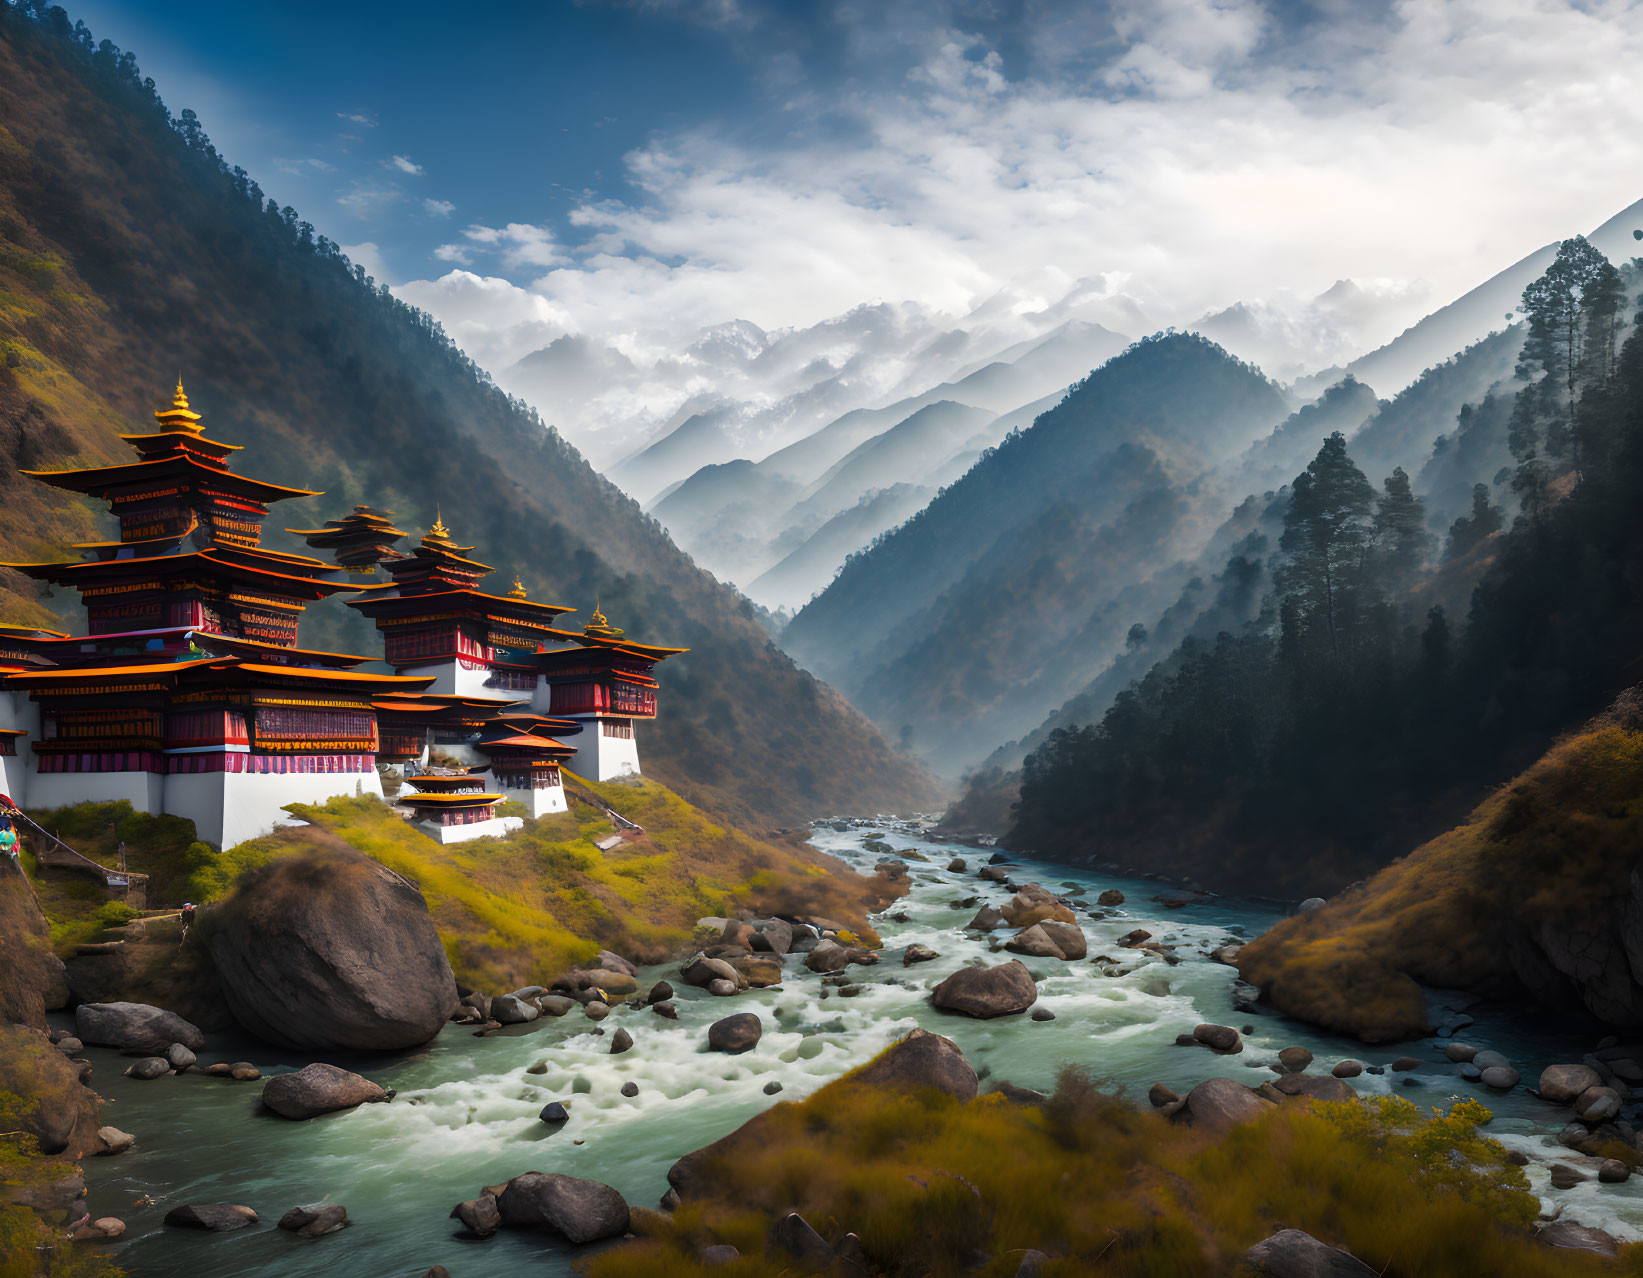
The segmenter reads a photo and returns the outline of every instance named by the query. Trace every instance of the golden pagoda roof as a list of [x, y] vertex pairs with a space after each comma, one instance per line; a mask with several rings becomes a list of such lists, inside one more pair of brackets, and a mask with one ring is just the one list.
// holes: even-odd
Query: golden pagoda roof
[[168, 431], [180, 431], [192, 434], [198, 434], [203, 430], [198, 424], [201, 419], [201, 414], [191, 411], [180, 374], [171, 406], [154, 412], [153, 416], [160, 425]]

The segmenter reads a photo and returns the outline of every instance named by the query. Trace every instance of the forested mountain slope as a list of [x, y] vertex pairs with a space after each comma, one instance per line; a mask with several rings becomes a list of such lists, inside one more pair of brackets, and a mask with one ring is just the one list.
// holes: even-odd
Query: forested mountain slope
[[[1008, 438], [915, 517], [847, 564], [829, 588], [796, 616], [782, 642], [805, 665], [839, 682], [880, 725], [905, 736], [940, 768], [955, 772], [983, 757], [1002, 736], [1027, 730], [1102, 666], [1136, 616], [1153, 615], [1178, 587], [1151, 580], [1222, 518], [1207, 515], [1187, 488], [1197, 476], [1266, 433], [1290, 410], [1282, 392], [1258, 372], [1196, 336], [1167, 335], [1138, 344], [1091, 375], [1029, 428]], [[1124, 592], [1140, 590], [1127, 609], [1115, 616], [1110, 607]]]
[[1328, 895], [1439, 831], [1635, 679], [1643, 656], [1643, 520], [1634, 496], [1643, 482], [1643, 340], [1628, 313], [1640, 272], [1618, 269], [1578, 236], [1561, 244], [1547, 273], [1525, 288], [1518, 378], [1492, 388], [1456, 429], [1456, 449], [1492, 468], [1503, 444], [1511, 464], [1499, 482], [1478, 474], [1470, 506], [1437, 541], [1407, 474], [1398, 469], [1378, 485], [1360, 468], [1345, 435], [1333, 435], [1278, 501], [1282, 529], [1266, 562], [1266, 600], [1255, 622], [1184, 642], [1115, 700], [1098, 725], [1054, 732], [1027, 758], [1011, 846], [1187, 873], [1222, 889]]
[[[398, 511], [402, 526], [421, 530], [441, 508], [446, 522], [507, 580], [517, 571], [533, 596], [590, 608], [595, 600], [636, 638], [693, 649], [662, 669], [662, 716], [646, 733], [647, 768], [695, 802], [741, 820], [790, 821], [826, 810], [918, 807], [934, 800], [933, 784], [916, 764], [888, 748], [870, 723], [771, 645], [745, 600], [691, 565], [657, 524], [462, 355], [429, 319], [375, 288], [291, 208], [280, 210], [218, 156], [190, 111], [173, 122], [132, 58], [69, 27], [60, 10], [44, 15], [0, 5], [0, 438], [10, 465], [0, 469], [0, 557], [17, 562], [67, 556], [67, 543], [95, 535], [102, 512], [15, 472], [123, 460], [130, 454], [115, 434], [144, 427], [180, 371], [214, 435], [246, 446], [242, 468], [270, 481], [325, 490], [325, 495], [276, 512], [269, 527], [309, 526], [364, 499]], [[334, 600], [305, 621], [304, 641], [375, 652], [376, 635]], [[5, 620], [53, 623], [75, 608], [64, 595], [39, 600], [29, 581], [8, 572], [0, 582]]]

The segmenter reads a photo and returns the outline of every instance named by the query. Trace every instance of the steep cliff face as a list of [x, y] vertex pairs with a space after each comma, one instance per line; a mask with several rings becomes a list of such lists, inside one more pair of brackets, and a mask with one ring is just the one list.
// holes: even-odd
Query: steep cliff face
[[[173, 121], [131, 61], [82, 42], [64, 23], [0, 5], [0, 450], [13, 465], [0, 467], [0, 562], [66, 558], [69, 543], [103, 536], [103, 511], [17, 473], [130, 459], [117, 433], [142, 428], [180, 370], [213, 435], [247, 447], [241, 469], [276, 483], [326, 491], [269, 518], [274, 549], [302, 549], [277, 529], [313, 525], [363, 500], [395, 510], [404, 528], [426, 528], [437, 512], [508, 582], [517, 571], [533, 597], [591, 609], [595, 600], [636, 639], [693, 649], [661, 670], [663, 714], [642, 741], [646, 766], [703, 807], [751, 823], [787, 823], [835, 809], [916, 809], [936, 802], [935, 785], [916, 763], [889, 748], [870, 723], [774, 647], [745, 599], [690, 563], [658, 525], [443, 337], [436, 324], [375, 287], [292, 209], [277, 209], [242, 172], [228, 167], [192, 119]], [[0, 620], [80, 625], [72, 594], [41, 597], [27, 578], [0, 569]], [[378, 637], [364, 620], [333, 599], [304, 616], [305, 644], [377, 652]]]
[[1603, 716], [1562, 742], [1477, 808], [1467, 822], [1424, 845], [1314, 912], [1290, 918], [1242, 949], [1239, 970], [1287, 1014], [1379, 1042], [1418, 1034], [1426, 1030], [1426, 1005], [1418, 983], [1533, 999], [1553, 1008], [1581, 1007], [1617, 1029], [1643, 1029], [1643, 692], [1633, 688]]

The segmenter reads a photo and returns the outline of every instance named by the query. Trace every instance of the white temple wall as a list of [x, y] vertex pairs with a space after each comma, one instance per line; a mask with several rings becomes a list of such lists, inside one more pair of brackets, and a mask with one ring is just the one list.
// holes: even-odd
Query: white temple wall
[[138, 812], [157, 814], [165, 811], [163, 802], [166, 777], [160, 774], [143, 771], [41, 773], [31, 771], [27, 787], [27, 805], [36, 809], [56, 808], [84, 802], [104, 803], [125, 800]]
[[336, 797], [383, 796], [377, 771], [357, 773], [291, 774], [220, 773], [176, 774], [164, 778], [164, 811], [194, 821], [197, 838], [226, 849], [264, 835], [294, 819], [284, 806], [294, 803], [319, 804]]
[[29, 788], [33, 773], [32, 743], [39, 738], [40, 725], [39, 706], [26, 693], [0, 691], [0, 728], [25, 731], [29, 736], [15, 739], [16, 756], [0, 756], [0, 779], [4, 779], [0, 791], [6, 794], [19, 806], [30, 806]]
[[577, 774], [597, 782], [609, 781], [625, 775], [635, 775], [641, 772], [635, 737], [613, 737], [605, 735], [603, 722], [593, 717], [574, 716], [583, 725], [583, 731], [566, 739], [565, 744], [577, 746], [577, 755], [566, 765]]
[[442, 844], [447, 845], [484, 837], [498, 837], [523, 827], [524, 819], [517, 817], [496, 817], [482, 821], [460, 825], [447, 825], [426, 821], [413, 821], [414, 827]]
[[513, 788], [500, 785], [492, 771], [481, 774], [482, 783], [489, 792], [502, 794], [504, 799], [522, 803], [532, 819], [567, 811], [568, 805], [562, 784], [537, 788]]
[[469, 669], [459, 661], [452, 660], [429, 665], [399, 668], [398, 673], [409, 676], [433, 677], [435, 682], [423, 691], [430, 694], [486, 697], [511, 702], [531, 702], [534, 708], [536, 695], [545, 692], [544, 681], [537, 677], [535, 690], [520, 690], [490, 686], [486, 682], [492, 677], [488, 669]]

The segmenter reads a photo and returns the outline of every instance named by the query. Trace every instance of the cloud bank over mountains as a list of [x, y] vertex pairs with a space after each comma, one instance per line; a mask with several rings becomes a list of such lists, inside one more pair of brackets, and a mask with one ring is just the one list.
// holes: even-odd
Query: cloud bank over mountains
[[[766, 108], [750, 120], [684, 121], [623, 157], [632, 198], [585, 201], [561, 222], [461, 223], [435, 255], [452, 269], [398, 285], [398, 294], [434, 313], [470, 352], [596, 458], [608, 462], [689, 413], [733, 400], [749, 441], [782, 442], [795, 422], [779, 405], [825, 384], [855, 403], [884, 402], [916, 376], [946, 377], [990, 342], [1000, 349], [1075, 317], [1135, 336], [1168, 325], [1199, 328], [1283, 378], [1355, 357], [1537, 246], [1588, 227], [1635, 198], [1643, 137], [1643, 17], [1627, 5], [1423, 0], [1387, 5], [1199, 0], [1056, 7], [894, 2], [873, 13], [844, 4], [806, 10], [726, 1], [706, 8], [649, 4], [657, 19], [709, 23], [757, 66]], [[784, 342], [805, 358], [766, 359]]]

